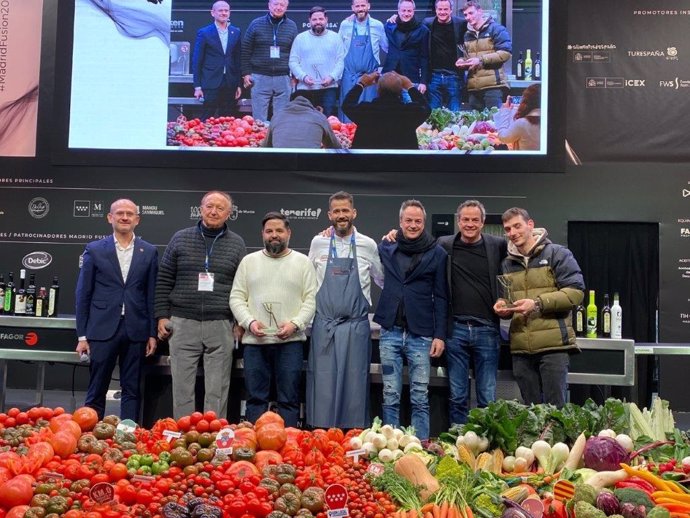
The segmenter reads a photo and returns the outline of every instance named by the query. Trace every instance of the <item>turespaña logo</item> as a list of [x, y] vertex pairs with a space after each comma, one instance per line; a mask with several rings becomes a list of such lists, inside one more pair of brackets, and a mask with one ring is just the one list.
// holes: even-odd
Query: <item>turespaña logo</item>
[[663, 58], [669, 61], [678, 61], [678, 48], [674, 46], [670, 46], [666, 48], [666, 50], [656, 49], [628, 50], [627, 53], [628, 57], [641, 58]]
[[73, 217], [90, 217], [90, 208], [91, 208], [89, 200], [74, 200], [73, 211]]
[[36, 197], [31, 200], [28, 205], [28, 209], [29, 213], [32, 217], [36, 219], [40, 219], [44, 217], [48, 214], [49, 210], [49, 202], [45, 198], [41, 197]]
[[285, 209], [281, 208], [280, 213], [287, 217], [292, 219], [305, 220], [310, 219], [314, 220], [318, 219], [323, 209], [319, 208], [315, 209], [311, 208], [293, 209]]
[[48, 266], [52, 263], [52, 255], [47, 252], [43, 251], [34, 251], [24, 256], [22, 263], [25, 268], [35, 270], [42, 269]]
[[677, 48], [675, 47], [667, 47], [666, 54], [667, 52], [667, 56], [672, 57], [676, 57], [678, 54]]

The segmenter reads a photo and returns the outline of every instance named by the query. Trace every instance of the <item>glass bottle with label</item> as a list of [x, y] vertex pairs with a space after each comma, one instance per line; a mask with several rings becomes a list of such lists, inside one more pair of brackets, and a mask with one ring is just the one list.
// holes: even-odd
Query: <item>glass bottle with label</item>
[[47, 316], [47, 301], [48, 297], [46, 288], [41, 286], [36, 297], [35, 308], [35, 317], [43, 317]]
[[620, 305], [618, 293], [614, 293], [614, 302], [611, 308], [611, 338], [616, 339], [622, 339], [622, 309]]
[[595, 291], [590, 289], [589, 296], [589, 303], [586, 310], [587, 322], [587, 327], [586, 338], [597, 338], [597, 318], [598, 314], [597, 307], [595, 303]]
[[26, 270], [21, 268], [20, 273], [20, 278], [19, 285], [16, 291], [15, 297], [14, 308], [14, 315], [20, 316], [24, 316], [26, 313], [26, 290], [25, 288]]
[[540, 56], [540, 52], [536, 52], [536, 58], [534, 62], [534, 68], [533, 66], [534, 74], [534, 80], [540, 81], [542, 77], [541, 70], [541, 65], [542, 67]]
[[25, 312], [26, 316], [35, 316], [36, 289], [35, 280], [35, 274], [31, 273], [29, 277], [29, 283], [26, 292], [26, 310]]
[[4, 298], [5, 290], [6, 286], [4, 278], [4, 274], [0, 274], [0, 314], [4, 314]]
[[53, 283], [50, 288], [48, 296], [48, 306], [47, 317], [57, 317], [58, 313], [59, 292], [60, 288], [58, 281], [58, 277], [56, 275], [53, 279]]
[[531, 50], [527, 48], [526, 52], [526, 56], [524, 64], [524, 79], [530, 81], [528, 80], [532, 80], [532, 75], [533, 71], [532, 66], [533, 64], [531, 56]]
[[516, 79], [518, 80], [522, 80], [525, 78], [524, 73], [524, 62], [522, 50], [519, 54], [519, 57], [517, 62], [516, 71]]
[[9, 315], [13, 314], [14, 306], [14, 296], [15, 284], [13, 278], [13, 272], [9, 272], [7, 284], [5, 288], [3, 309], [5, 314]]
[[581, 304], [573, 307], [573, 326], [577, 337], [585, 337], [586, 333], [586, 314], [585, 307]]
[[601, 311], [601, 320], [602, 336], [605, 338], [611, 338], [611, 309], [609, 305], [609, 296], [607, 292], [604, 297], [604, 305]]

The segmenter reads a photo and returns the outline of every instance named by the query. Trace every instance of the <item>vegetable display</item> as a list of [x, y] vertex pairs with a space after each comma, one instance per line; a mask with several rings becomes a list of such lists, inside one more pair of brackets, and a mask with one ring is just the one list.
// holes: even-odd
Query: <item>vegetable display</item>
[[[569, 404], [562, 408], [497, 401], [485, 409], [472, 410], [468, 422], [423, 445], [410, 429], [390, 427], [377, 418], [367, 430], [318, 429], [309, 431], [286, 427], [280, 415], [268, 411], [254, 423], [231, 424], [211, 412], [196, 412], [178, 419], [160, 419], [149, 429], [128, 429], [113, 415], [100, 421], [91, 409], [82, 408], [70, 414], [59, 408], [12, 409], [0, 415], [0, 518], [113, 518], [117, 516], [247, 518], [328, 518], [327, 488], [335, 483], [343, 486], [347, 495], [346, 511], [353, 518], [690, 518], [690, 447], [685, 433], [670, 425], [672, 417], [666, 403], [657, 403], [650, 413], [614, 399], [600, 406], [589, 401], [580, 407]], [[654, 436], [637, 433], [639, 415], [653, 419], [643, 428]]]

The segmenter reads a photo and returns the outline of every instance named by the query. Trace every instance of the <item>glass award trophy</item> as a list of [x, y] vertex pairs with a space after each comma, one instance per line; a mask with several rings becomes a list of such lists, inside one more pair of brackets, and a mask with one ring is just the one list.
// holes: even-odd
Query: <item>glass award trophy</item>
[[281, 304], [277, 302], [264, 302], [262, 305], [263, 311], [260, 320], [265, 326], [263, 332], [267, 335], [276, 335], [279, 330], [281, 318]]
[[512, 285], [512, 280], [509, 276], [503, 275], [497, 276], [498, 281], [501, 286], [502, 293], [502, 297], [506, 302], [505, 308], [511, 308], [515, 307], [515, 297]]

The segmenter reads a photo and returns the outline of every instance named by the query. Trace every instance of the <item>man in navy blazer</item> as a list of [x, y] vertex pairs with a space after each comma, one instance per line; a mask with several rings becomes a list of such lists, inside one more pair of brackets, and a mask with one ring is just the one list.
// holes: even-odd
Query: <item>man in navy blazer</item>
[[194, 87], [194, 97], [198, 99], [204, 98], [204, 119], [213, 116], [229, 115], [235, 112], [234, 102], [241, 94], [240, 84], [241, 76], [241, 67], [240, 63], [241, 49], [240, 29], [229, 23], [230, 7], [226, 1], [217, 1], [212, 5], [211, 14], [215, 22], [200, 29], [197, 34], [192, 59], [192, 63]]
[[447, 310], [446, 253], [425, 230], [426, 213], [422, 204], [416, 200], [408, 200], [402, 203], [400, 214], [400, 228], [396, 242], [384, 241], [379, 244], [379, 253], [385, 273], [384, 287], [373, 320], [381, 325], [379, 345], [382, 369], [383, 389], [383, 422], [398, 427], [402, 386], [403, 357], [407, 359], [409, 374], [411, 413], [411, 423], [420, 439], [425, 440], [429, 439], [429, 417], [428, 386], [430, 374], [430, 357], [439, 357], [443, 353], [447, 331]]
[[157, 324], [154, 318], [154, 295], [158, 264], [158, 253], [154, 246], [134, 235], [134, 230], [139, 222], [138, 207], [129, 199], [119, 199], [112, 204], [107, 219], [114, 229], [112, 235], [86, 245], [76, 289], [76, 320], [78, 339], [77, 354], [90, 356], [90, 379], [84, 406], [94, 408], [102, 420], [105, 409], [105, 399], [115, 365], [119, 359], [120, 383], [122, 389], [121, 408], [121, 418], [138, 421], [140, 412], [140, 376], [143, 359], [156, 351]]

